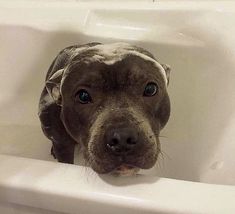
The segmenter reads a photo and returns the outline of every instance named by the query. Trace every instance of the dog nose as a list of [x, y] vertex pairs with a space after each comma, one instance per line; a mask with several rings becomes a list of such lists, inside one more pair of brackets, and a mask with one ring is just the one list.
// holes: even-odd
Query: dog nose
[[107, 133], [106, 138], [106, 145], [109, 151], [113, 152], [114, 154], [121, 155], [126, 154], [134, 150], [138, 144], [138, 134], [136, 130], [129, 128], [123, 128], [119, 129], [113, 130]]

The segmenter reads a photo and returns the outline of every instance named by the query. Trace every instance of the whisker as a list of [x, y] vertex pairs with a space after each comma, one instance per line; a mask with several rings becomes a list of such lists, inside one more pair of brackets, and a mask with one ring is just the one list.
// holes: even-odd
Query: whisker
[[169, 138], [167, 136], [161, 135], [157, 135], [157, 137], [162, 138]]
[[160, 170], [164, 169], [164, 161], [161, 159], [159, 159], [156, 164], [157, 165], [157, 169], [161, 169]]
[[159, 158], [157, 162], [157, 164], [158, 168], [162, 170], [163, 169], [165, 168], [165, 162], [166, 158], [170, 160], [171, 160], [170, 156], [160, 148], [158, 148]]
[[89, 155], [85, 154], [84, 157], [83, 162], [84, 160], [84, 171], [83, 171], [86, 177], [88, 183], [89, 182], [89, 178], [92, 177], [92, 176], [94, 172], [95, 171], [90, 170], [91, 166], [93, 161]]
[[90, 165], [91, 167], [93, 160], [90, 158], [86, 158], [85, 169], [85, 173], [87, 178], [87, 182], [89, 182], [89, 178], [92, 177], [92, 176], [94, 172], [94, 171], [89, 169], [91, 169]]
[[166, 157], [170, 160], [172, 160], [172, 159], [166, 152], [161, 149], [161, 153], [162, 157], [166, 158], [164, 157]]

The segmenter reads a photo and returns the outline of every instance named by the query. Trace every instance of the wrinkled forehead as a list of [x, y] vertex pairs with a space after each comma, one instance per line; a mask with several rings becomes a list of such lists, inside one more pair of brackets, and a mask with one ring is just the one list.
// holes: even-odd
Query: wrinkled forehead
[[153, 57], [150, 53], [140, 48], [135, 47], [128, 44], [122, 43], [114, 43], [116, 44], [104, 45], [97, 45], [93, 47], [87, 49], [74, 56], [70, 64], [67, 69], [67, 76], [79, 83], [85, 85], [89, 83], [94, 87], [98, 87], [106, 83], [122, 85], [135, 83], [141, 80], [146, 81], [150, 79], [161, 82], [166, 85], [167, 81], [164, 69]]

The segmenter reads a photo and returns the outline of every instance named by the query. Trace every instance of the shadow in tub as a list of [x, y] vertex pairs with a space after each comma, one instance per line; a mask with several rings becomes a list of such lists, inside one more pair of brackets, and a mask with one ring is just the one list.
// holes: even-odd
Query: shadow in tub
[[[204, 28], [204, 33], [198, 36], [204, 45], [199, 46], [193, 45], [188, 46], [163, 44], [159, 42], [151, 43], [140, 41], [129, 41], [145, 48], [154, 54], [159, 61], [170, 64], [172, 68], [171, 80], [169, 90], [172, 106], [172, 114], [169, 123], [162, 134], [167, 138], [161, 138], [163, 153], [167, 154], [163, 160], [160, 159], [153, 174], [166, 177], [180, 179], [195, 181], [200, 181], [201, 171], [208, 159], [213, 153], [220, 141], [227, 123], [233, 110], [232, 106], [226, 105], [220, 100], [224, 100], [224, 91], [218, 90], [218, 86], [223, 85], [223, 89], [228, 93], [231, 89], [231, 85], [226, 83], [231, 82], [231, 77], [229, 74], [221, 76], [221, 69], [226, 70], [232, 73], [231, 62], [224, 54], [224, 48], [216, 36], [208, 34]], [[13, 146], [7, 146], [7, 151], [2, 151], [3, 146], [0, 147], [0, 152], [11, 154], [11, 150], [14, 146], [14, 153], [20, 156], [51, 160], [48, 140], [42, 134], [37, 116], [38, 100], [44, 84], [45, 75], [51, 63], [60, 50], [67, 46], [75, 44], [81, 44], [93, 41], [104, 42], [113, 42], [118, 40], [107, 38], [94, 37], [73, 32], [66, 31], [50, 32], [42, 31], [27, 27], [20, 26], [1, 26], [0, 31], [2, 36], [0, 41], [5, 53], [6, 61], [2, 62], [8, 70], [7, 72], [24, 75], [18, 82], [16, 87], [11, 90], [11, 95], [2, 102], [0, 108], [0, 115], [3, 119], [1, 123], [2, 128], [1, 132], [6, 132], [6, 129], [10, 130], [11, 134], [19, 133], [12, 140], [6, 136], [6, 141]], [[25, 154], [22, 148], [29, 144], [36, 144]], [[220, 120], [216, 120], [216, 116], [220, 112], [220, 108], [224, 108], [223, 114], [220, 115]], [[8, 79], [2, 81], [11, 82], [10, 75], [6, 74], [4, 77]], [[224, 62], [220, 64], [214, 64], [219, 61]], [[17, 124], [14, 129], [11, 124]], [[216, 53], [212, 57], [211, 52]], [[78, 165], [84, 165], [80, 161]], [[190, 33], [185, 31], [185, 35]], [[44, 157], [46, 153], [49, 157]], [[159, 165], [164, 165], [164, 167], [159, 167]], [[26, 139], [22, 136], [28, 136]]]

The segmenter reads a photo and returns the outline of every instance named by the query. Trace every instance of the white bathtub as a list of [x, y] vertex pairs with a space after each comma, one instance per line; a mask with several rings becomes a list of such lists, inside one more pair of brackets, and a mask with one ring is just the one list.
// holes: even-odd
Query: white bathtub
[[[196, 213], [235, 213], [235, 15], [235, 3], [222, 1], [201, 2], [187, 1], [177, 1], [134, 3], [89, 2], [85, 3], [73, 1], [64, 2], [54, 1], [25, 1], [0, 1], [0, 168], [0, 213], [35, 213], [46, 214], [59, 213], [100, 214], [177, 213], [183, 214]], [[107, 42], [125, 41], [140, 45], [153, 52], [160, 61], [171, 65], [172, 69], [169, 91], [172, 104], [172, 113], [169, 123], [162, 133], [161, 142], [164, 154], [154, 169], [143, 172], [138, 177], [124, 178], [97, 175], [90, 169], [82, 166], [82, 161], [77, 160], [78, 165], [58, 164], [49, 154], [50, 144], [41, 131], [37, 113], [37, 104], [47, 69], [58, 51], [69, 45], [86, 43], [93, 41]]]

